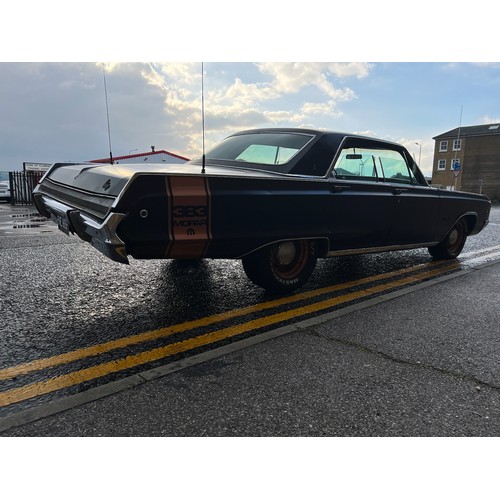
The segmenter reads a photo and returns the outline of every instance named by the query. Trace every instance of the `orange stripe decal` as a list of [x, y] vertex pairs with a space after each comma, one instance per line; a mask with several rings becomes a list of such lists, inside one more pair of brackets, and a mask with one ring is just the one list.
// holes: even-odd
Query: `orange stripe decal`
[[204, 257], [211, 238], [210, 225], [210, 193], [207, 179], [203, 177], [192, 177], [172, 176], [166, 180], [167, 184], [169, 233], [170, 243], [167, 249], [167, 258], [177, 258], [194, 259]]

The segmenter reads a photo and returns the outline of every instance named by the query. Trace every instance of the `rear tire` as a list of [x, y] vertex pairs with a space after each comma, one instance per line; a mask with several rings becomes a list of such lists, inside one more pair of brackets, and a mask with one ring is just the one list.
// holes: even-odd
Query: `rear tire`
[[463, 220], [459, 220], [453, 227], [447, 235], [437, 246], [427, 248], [429, 252], [435, 259], [454, 259], [460, 254], [465, 244], [467, 237], [467, 228], [465, 223]]
[[243, 267], [247, 276], [253, 283], [269, 292], [282, 294], [290, 292], [300, 287], [308, 280], [314, 269], [317, 259], [315, 243], [305, 240], [279, 242], [263, 248], [242, 258]]

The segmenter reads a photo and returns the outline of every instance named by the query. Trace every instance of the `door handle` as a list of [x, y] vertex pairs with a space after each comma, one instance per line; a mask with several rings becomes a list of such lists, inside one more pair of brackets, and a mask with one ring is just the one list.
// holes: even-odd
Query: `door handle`
[[332, 187], [332, 191], [335, 192], [340, 192], [347, 189], [351, 189], [351, 186], [347, 185], [335, 185], [333, 186]]
[[409, 189], [407, 188], [394, 188], [393, 191], [394, 194], [397, 195], [401, 194], [401, 193], [409, 191]]

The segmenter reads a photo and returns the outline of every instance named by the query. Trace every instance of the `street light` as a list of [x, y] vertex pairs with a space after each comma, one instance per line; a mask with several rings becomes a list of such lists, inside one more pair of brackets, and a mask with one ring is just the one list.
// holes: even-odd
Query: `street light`
[[419, 154], [419, 160], [418, 165], [421, 169], [421, 157], [422, 145], [416, 142], [414, 143], [420, 147]]

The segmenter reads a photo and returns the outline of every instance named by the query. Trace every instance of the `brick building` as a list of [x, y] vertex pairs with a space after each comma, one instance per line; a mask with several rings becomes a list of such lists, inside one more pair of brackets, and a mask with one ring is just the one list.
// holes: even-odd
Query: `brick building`
[[463, 127], [454, 129], [434, 137], [435, 145], [432, 179], [432, 184], [439, 185], [451, 190], [460, 190], [485, 194], [493, 201], [500, 202], [500, 123], [484, 125]]

